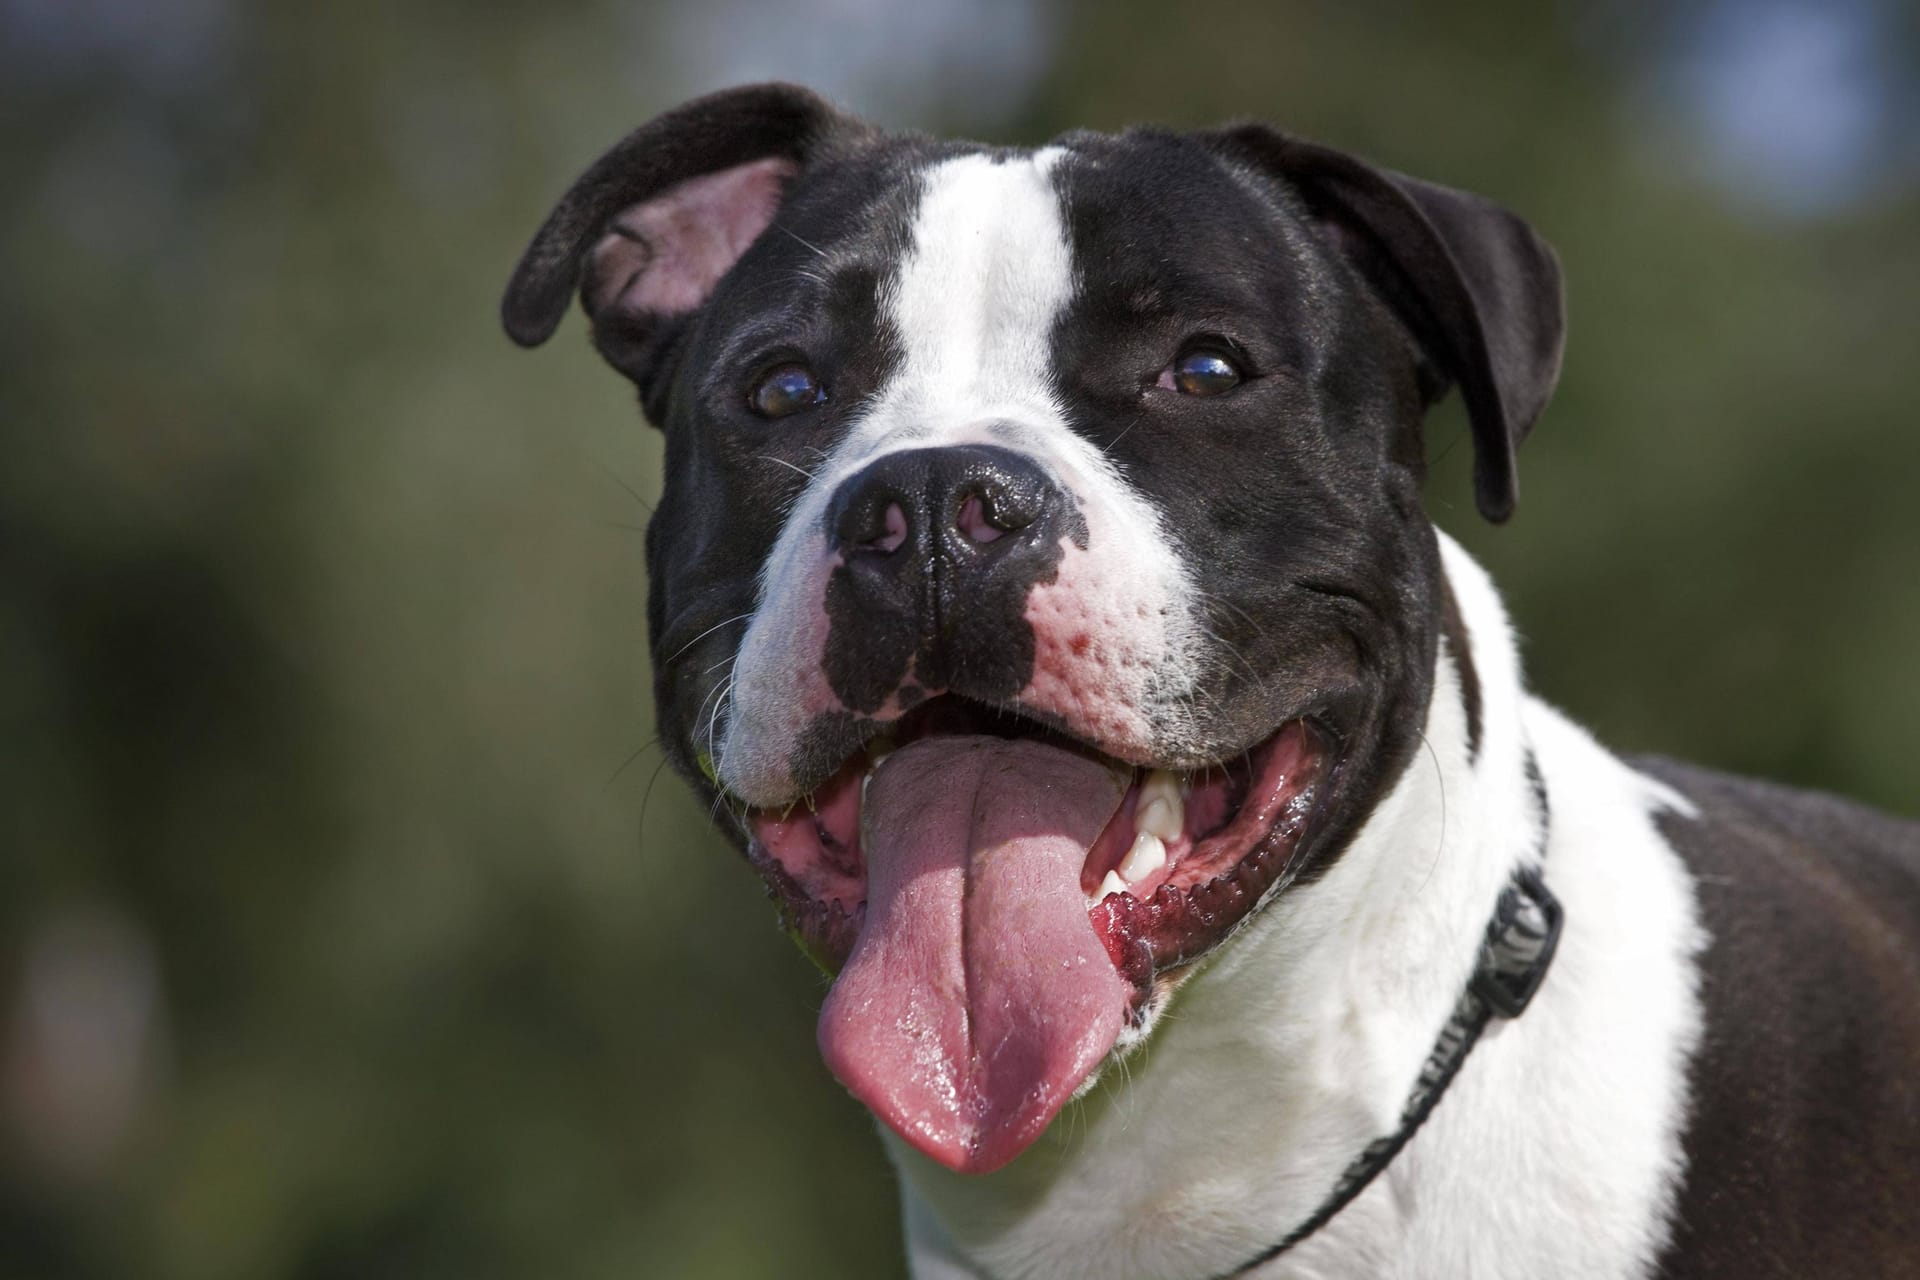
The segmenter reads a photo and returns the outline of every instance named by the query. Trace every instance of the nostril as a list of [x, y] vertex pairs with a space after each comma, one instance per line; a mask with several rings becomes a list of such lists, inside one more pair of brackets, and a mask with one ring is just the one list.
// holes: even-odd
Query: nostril
[[966, 493], [953, 519], [953, 525], [967, 541], [976, 546], [984, 546], [995, 542], [1009, 534], [1018, 534], [1031, 528], [1039, 520], [1045, 505], [1044, 493], [1016, 483], [988, 483], [962, 491]]
[[958, 556], [984, 567], [1020, 546], [1041, 545], [1054, 525], [1061, 491], [1035, 462], [1011, 451], [989, 446], [943, 446], [884, 453], [838, 487], [824, 512], [824, 532], [831, 547], [863, 562], [862, 572], [899, 576], [923, 559]]
[[888, 554], [898, 549], [906, 540], [908, 529], [907, 520], [903, 509], [897, 501], [887, 504], [882, 519], [882, 530], [878, 535], [859, 544], [861, 548]]
[[985, 503], [978, 495], [970, 495], [963, 501], [956, 518], [956, 525], [965, 537], [973, 543], [983, 545], [993, 542], [1005, 535], [1008, 530], [998, 526], [989, 519]]

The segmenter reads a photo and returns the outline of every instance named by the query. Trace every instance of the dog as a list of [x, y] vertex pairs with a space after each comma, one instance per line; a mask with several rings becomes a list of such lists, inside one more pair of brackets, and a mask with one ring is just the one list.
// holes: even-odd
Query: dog
[[664, 432], [664, 488], [647, 539], [650, 638], [661, 743], [761, 875], [794, 941], [833, 978], [817, 1034], [827, 1066], [875, 1114], [900, 1178], [910, 1268], [917, 1277], [1858, 1277], [1920, 1274], [1920, 828], [1838, 800], [1661, 761], [1623, 761], [1525, 690], [1508, 619], [1486, 574], [1423, 514], [1423, 413], [1456, 386], [1470, 421], [1476, 506], [1496, 523], [1515, 509], [1515, 453], [1554, 390], [1565, 332], [1559, 263], [1529, 224], [1499, 206], [1252, 123], [1199, 132], [1072, 133], [1029, 151], [878, 130], [800, 88], [774, 83], [705, 96], [641, 126], [590, 167], [545, 220], [509, 281], [502, 319], [523, 347], [549, 339], [578, 291], [597, 347]]

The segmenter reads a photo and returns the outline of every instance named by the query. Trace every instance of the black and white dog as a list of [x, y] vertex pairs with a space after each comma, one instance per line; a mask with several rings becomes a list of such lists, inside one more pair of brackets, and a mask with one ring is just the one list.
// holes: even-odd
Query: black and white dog
[[647, 541], [660, 738], [762, 874], [794, 938], [834, 979], [818, 1028], [827, 1065], [881, 1120], [901, 1177], [913, 1274], [923, 1277], [1856, 1277], [1920, 1275], [1920, 829], [1831, 799], [1662, 763], [1626, 764], [1525, 691], [1503, 607], [1482, 571], [1422, 513], [1422, 412], [1452, 384], [1471, 415], [1478, 506], [1497, 522], [1515, 506], [1515, 450], [1550, 398], [1562, 353], [1562, 292], [1554, 255], [1523, 221], [1490, 203], [1252, 125], [1198, 133], [1071, 134], [1031, 152], [877, 131], [797, 88], [771, 84], [701, 98], [638, 129], [590, 168], [537, 232], [505, 295], [505, 327], [524, 346], [548, 339], [578, 288], [598, 347], [665, 432], [665, 486]]

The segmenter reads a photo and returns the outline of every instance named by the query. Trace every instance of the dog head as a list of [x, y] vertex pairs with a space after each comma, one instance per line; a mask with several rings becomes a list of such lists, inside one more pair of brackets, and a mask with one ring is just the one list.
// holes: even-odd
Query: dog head
[[1552, 392], [1562, 339], [1560, 282], [1552, 254], [1522, 221], [1492, 204], [1252, 125], [1198, 133], [1071, 134], [1032, 152], [875, 131], [798, 88], [769, 84], [703, 97], [640, 128], [587, 170], [539, 230], [508, 287], [503, 319], [523, 346], [549, 338], [577, 288], [600, 349], [665, 433], [665, 485], [648, 536], [651, 638], [661, 738], [678, 769], [722, 811], [800, 944], [836, 979], [821, 1018], [820, 1045], [835, 1074], [907, 1141], [956, 1170], [998, 1168], [1030, 1143], [1110, 1053], [1144, 1035], [1173, 985], [1279, 891], [1325, 871], [1411, 755], [1430, 694], [1437, 639], [1450, 613], [1421, 499], [1424, 409], [1457, 383], [1471, 419], [1478, 505], [1502, 521], [1515, 504], [1514, 452]]

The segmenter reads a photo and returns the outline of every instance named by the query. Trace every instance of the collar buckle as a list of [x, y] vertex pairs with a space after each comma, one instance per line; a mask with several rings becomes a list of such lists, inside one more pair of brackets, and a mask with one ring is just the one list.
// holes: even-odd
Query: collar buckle
[[1518, 870], [1504, 889], [1487, 928], [1478, 963], [1467, 988], [1496, 1015], [1510, 1020], [1525, 1011], [1545, 977], [1557, 948], [1565, 913], [1559, 901], [1546, 887], [1536, 866]]

